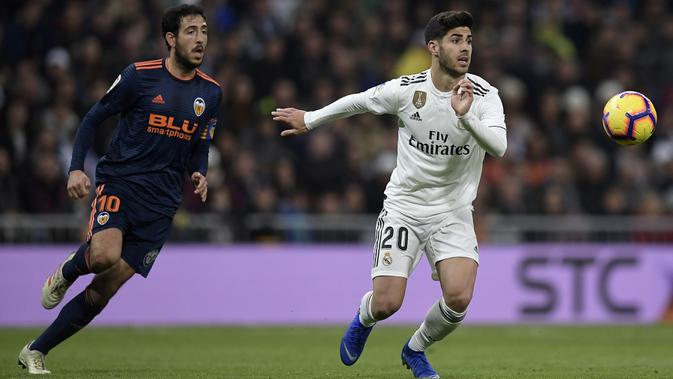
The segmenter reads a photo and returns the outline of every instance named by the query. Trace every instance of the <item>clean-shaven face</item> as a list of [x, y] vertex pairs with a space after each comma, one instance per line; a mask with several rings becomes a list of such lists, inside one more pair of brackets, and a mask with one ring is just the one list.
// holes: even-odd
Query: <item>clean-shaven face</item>
[[193, 69], [198, 67], [202, 64], [208, 39], [207, 30], [207, 25], [205, 19], [199, 15], [189, 15], [182, 18], [179, 31], [176, 37], [175, 54], [176, 59], [184, 68]]
[[438, 41], [439, 49], [439, 56], [438, 56], [440, 68], [451, 76], [456, 77], [464, 75], [468, 71], [471, 60], [472, 48], [472, 34], [470, 28], [463, 26], [450, 29], [442, 39]]

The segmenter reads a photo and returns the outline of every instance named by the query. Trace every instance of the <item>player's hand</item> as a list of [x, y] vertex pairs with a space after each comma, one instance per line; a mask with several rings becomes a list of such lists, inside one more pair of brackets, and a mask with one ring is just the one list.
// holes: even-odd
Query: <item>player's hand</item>
[[70, 198], [75, 199], [79, 199], [84, 197], [88, 195], [91, 187], [91, 182], [87, 175], [83, 171], [79, 170], [74, 170], [69, 173], [69, 176], [67, 186], [67, 191]]
[[304, 134], [309, 131], [304, 122], [304, 117], [305, 111], [292, 108], [277, 108], [275, 111], [271, 112], [274, 121], [280, 121], [289, 124], [292, 128], [290, 129], [286, 129], [281, 132], [281, 136], [291, 136]]
[[468, 112], [472, 104], [474, 97], [474, 91], [472, 83], [467, 79], [461, 79], [454, 87], [452, 90], [451, 104], [457, 116], [462, 116]]
[[206, 177], [199, 172], [194, 172], [191, 176], [191, 180], [195, 188], [194, 194], [200, 195], [201, 201], [205, 202], [207, 198], [208, 185]]

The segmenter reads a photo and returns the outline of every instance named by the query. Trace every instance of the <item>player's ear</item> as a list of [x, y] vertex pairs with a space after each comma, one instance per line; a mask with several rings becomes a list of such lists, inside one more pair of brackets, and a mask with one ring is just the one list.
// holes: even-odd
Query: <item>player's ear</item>
[[427, 43], [427, 47], [429, 51], [432, 56], [437, 57], [439, 56], [439, 53], [438, 48], [439, 50], [438, 44], [436, 40], [431, 40]]
[[167, 32], [165, 35], [165, 39], [168, 44], [171, 48], [174, 48], [176, 44], [176, 36], [171, 32]]

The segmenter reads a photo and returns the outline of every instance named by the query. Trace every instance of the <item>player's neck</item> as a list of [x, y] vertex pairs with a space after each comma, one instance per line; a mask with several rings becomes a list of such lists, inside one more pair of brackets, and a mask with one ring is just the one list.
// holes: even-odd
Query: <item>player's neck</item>
[[196, 73], [195, 69], [188, 69], [178, 63], [174, 56], [171, 54], [166, 60], [166, 67], [170, 74], [177, 78], [181, 80], [190, 80], [194, 77]]
[[450, 92], [459, 80], [463, 78], [464, 76], [455, 77], [442, 70], [437, 61], [433, 61], [431, 68], [431, 79], [433, 84], [439, 91], [444, 92]]

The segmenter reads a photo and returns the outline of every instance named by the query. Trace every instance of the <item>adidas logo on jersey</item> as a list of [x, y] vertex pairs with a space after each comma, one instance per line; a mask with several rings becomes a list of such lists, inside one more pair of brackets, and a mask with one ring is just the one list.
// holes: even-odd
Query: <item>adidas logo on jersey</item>
[[153, 98], [152, 103], [161, 104], [165, 104], [165, 102], [161, 94], [160, 94]]
[[418, 121], [422, 121], [422, 120], [420, 116], [419, 112], [416, 112], [410, 116], [410, 119], [413, 120]]

